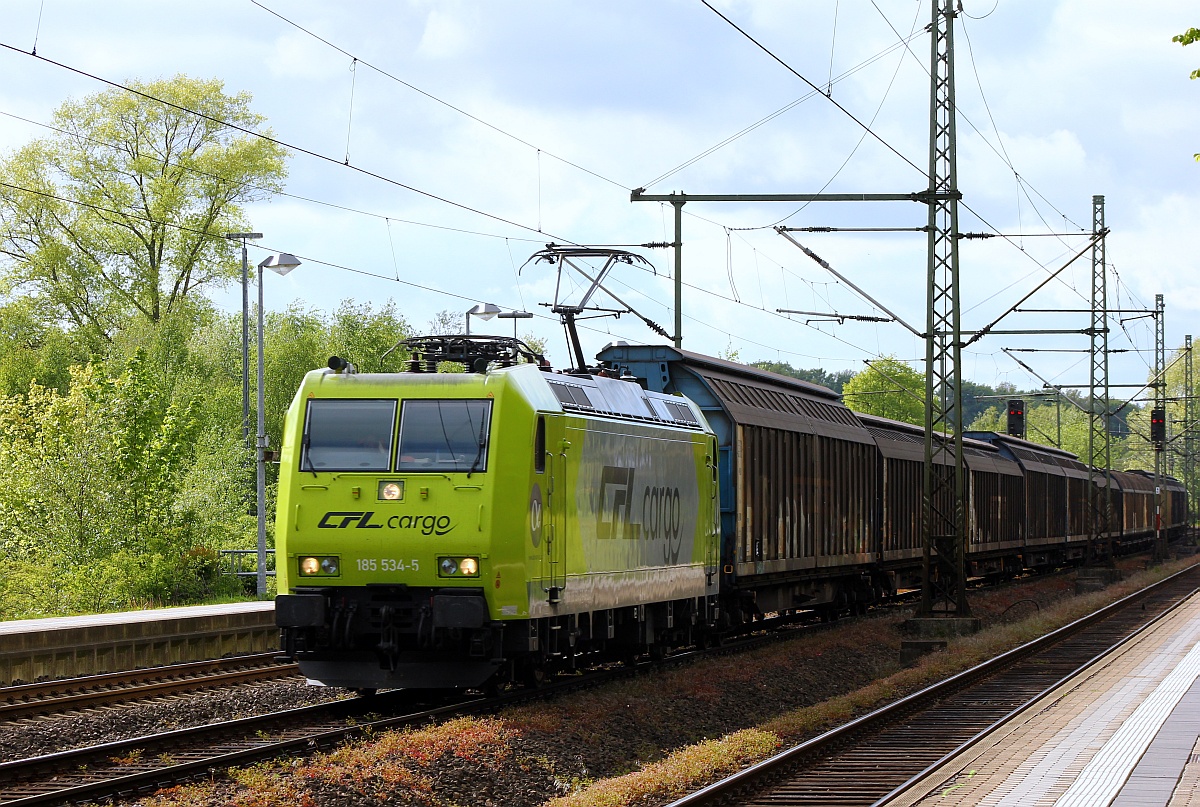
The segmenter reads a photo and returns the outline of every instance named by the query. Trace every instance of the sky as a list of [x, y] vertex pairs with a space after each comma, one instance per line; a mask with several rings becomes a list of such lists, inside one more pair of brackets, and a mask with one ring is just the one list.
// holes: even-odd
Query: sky
[[[577, 301], [581, 287], [526, 259], [549, 242], [623, 246], [646, 257], [651, 266], [617, 265], [604, 285], [623, 302], [670, 332], [674, 321], [672, 250], [636, 246], [674, 240], [672, 206], [629, 199], [635, 187], [652, 194], [910, 193], [928, 186], [930, 0], [604, 0], [404, 0], [331, 3], [312, 0], [212, 0], [204, 5], [133, 0], [4, 0], [0, 19], [0, 153], [43, 136], [57, 106], [108, 89], [106, 84], [187, 75], [223, 80], [227, 92], [248, 91], [275, 138], [292, 147], [285, 195], [246, 207], [248, 222], [265, 237], [250, 249], [252, 265], [273, 252], [290, 251], [303, 261], [289, 276], [265, 278], [266, 307], [330, 311], [342, 300], [395, 304], [417, 332], [443, 312], [456, 319], [478, 302], [535, 314], [518, 331], [545, 339], [554, 365], [570, 363], [561, 325], [545, 304]], [[1142, 384], [1154, 362], [1154, 295], [1164, 294], [1167, 352], [1200, 330], [1200, 276], [1195, 268], [1194, 225], [1200, 213], [1200, 82], [1187, 78], [1200, 64], [1200, 47], [1181, 48], [1170, 37], [1200, 23], [1200, 10], [1182, 0], [964, 0], [954, 28], [961, 231], [1004, 236], [961, 241], [960, 306], [964, 331], [990, 325], [1087, 245], [1094, 195], [1104, 195], [1110, 310], [1111, 384]], [[778, 313], [777, 309], [882, 317], [881, 306], [921, 331], [926, 310], [926, 236], [918, 232], [797, 232], [792, 235], [875, 301], [865, 299], [778, 234], [773, 227], [910, 228], [924, 226], [928, 211], [914, 202], [690, 203], [683, 214], [683, 347], [703, 353], [841, 372], [888, 354], [923, 370], [924, 344], [901, 325]], [[1077, 333], [987, 335], [963, 352], [963, 378], [980, 383], [1087, 385], [1089, 338]], [[1000, 330], [1083, 330], [1090, 325], [1091, 260], [1088, 252], [1020, 306], [997, 325]], [[662, 343], [637, 316], [582, 322], [586, 356], [613, 340]], [[511, 320], [473, 321], [471, 331], [511, 334]], [[240, 309], [239, 289], [215, 295], [224, 310]], [[601, 293], [594, 304], [619, 307]]]

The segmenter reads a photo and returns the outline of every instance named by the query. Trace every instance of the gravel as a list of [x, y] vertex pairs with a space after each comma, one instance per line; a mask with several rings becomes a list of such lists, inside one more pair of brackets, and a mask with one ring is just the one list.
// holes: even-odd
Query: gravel
[[5, 723], [0, 731], [0, 762], [100, 744], [183, 728], [273, 712], [345, 697], [350, 693], [341, 689], [322, 689], [308, 686], [301, 677], [270, 680], [253, 684], [205, 690], [187, 694], [157, 698]]
[[[820, 630], [755, 651], [660, 669], [621, 683], [522, 708], [491, 718], [478, 718], [496, 737], [483, 747], [466, 751], [443, 738], [429, 741], [429, 753], [398, 752], [381, 760], [372, 740], [359, 740], [345, 750], [353, 766], [370, 759], [350, 774], [342, 771], [343, 758], [320, 757], [277, 763], [264, 769], [275, 790], [257, 797], [255, 804], [300, 803], [334, 807], [363, 807], [390, 804], [534, 807], [587, 783], [633, 771], [684, 746], [760, 725], [782, 714], [858, 688], [899, 669], [899, 615], [894, 613]], [[277, 710], [344, 696], [347, 692], [308, 687], [296, 678], [12, 724], [0, 732], [0, 759], [8, 759]], [[1026, 617], [1073, 592], [1070, 577], [1047, 576], [971, 596], [974, 613], [988, 625]], [[235, 781], [220, 779], [197, 788], [182, 788], [138, 804], [210, 807], [247, 803], [249, 793]]]

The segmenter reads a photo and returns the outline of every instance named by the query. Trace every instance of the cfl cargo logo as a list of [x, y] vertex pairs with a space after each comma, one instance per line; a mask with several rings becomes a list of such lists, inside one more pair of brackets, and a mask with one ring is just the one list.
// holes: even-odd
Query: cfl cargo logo
[[639, 503], [635, 494], [634, 469], [606, 466], [602, 470], [600, 482], [600, 505], [597, 509], [597, 535], [599, 539], [617, 538], [663, 540], [672, 545], [678, 545], [682, 530], [681, 493], [678, 487], [664, 486], [643, 486], [640, 498], [640, 521], [634, 522], [633, 513]]
[[344, 529], [352, 527], [359, 529], [381, 529], [385, 527], [396, 531], [418, 530], [423, 535], [445, 535], [453, 529], [452, 519], [446, 515], [393, 515], [388, 517], [384, 523], [377, 523], [373, 521], [376, 515], [374, 511], [328, 511], [318, 522], [317, 527], [323, 529]]

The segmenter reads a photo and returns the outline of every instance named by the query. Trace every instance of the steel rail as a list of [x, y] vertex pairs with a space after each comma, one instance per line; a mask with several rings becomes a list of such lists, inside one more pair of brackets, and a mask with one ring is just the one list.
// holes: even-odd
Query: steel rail
[[[728, 803], [749, 804], [753, 794], [766, 792], [801, 771], [853, 747], [865, 739], [878, 735], [881, 729], [895, 725], [945, 699], [1002, 672], [1018, 663], [1065, 641], [1156, 593], [1165, 591], [1188, 576], [1200, 574], [1200, 566], [1194, 566], [1176, 573], [1056, 630], [928, 687], [808, 740], [672, 802], [667, 807], [693, 807]], [[880, 798], [891, 794], [896, 788], [889, 787], [871, 798], [847, 796], [843, 802], [825, 798], [821, 803], [863, 804], [868, 805], [882, 804]], [[1071, 664], [1069, 672], [1058, 679], [1069, 677], [1088, 664]], [[911, 761], [917, 748], [911, 745], [907, 753], [897, 753]], [[782, 805], [788, 803], [785, 797], [771, 797], [770, 802]], [[1087, 656], [1090, 664], [1100, 653]], [[1125, 635], [1114, 647], [1128, 640]], [[961, 722], [965, 716], [957, 715], [956, 721]], [[982, 732], [972, 732], [973, 740]], [[879, 767], [888, 764], [877, 760]], [[921, 764], [919, 771], [929, 766]]]
[[[412, 707], [414, 692], [388, 691], [370, 698], [350, 699], [128, 739], [0, 764], [0, 807], [29, 807], [141, 794], [165, 786], [205, 776], [232, 766], [293, 754], [302, 755], [366, 734], [463, 714], [493, 711], [499, 708], [560, 695], [641, 673], [658, 664], [683, 664], [705, 656], [744, 652], [767, 644], [805, 635], [811, 630], [826, 631], [831, 626], [814, 624], [777, 632], [758, 633], [703, 650], [687, 650], [658, 662], [644, 661], [617, 668], [601, 668], [534, 688], [515, 690], [492, 698], [465, 697], [416, 712], [402, 711]], [[361, 715], [399, 710], [401, 715], [360, 722]]]
[[871, 807], [882, 807], [931, 774], [947, 761], [978, 744], [1028, 708], [1080, 673], [1139, 637], [1156, 626], [1180, 608], [1200, 590], [1194, 587], [1190, 592], [1129, 634], [1058, 681], [1047, 686], [967, 740], [944, 754], [937, 760], [876, 801]]
[[299, 671], [295, 664], [275, 663], [276, 653], [261, 653], [126, 671], [16, 685], [0, 688], [0, 721], [127, 701], [145, 697], [191, 691], [237, 683], [296, 675]]

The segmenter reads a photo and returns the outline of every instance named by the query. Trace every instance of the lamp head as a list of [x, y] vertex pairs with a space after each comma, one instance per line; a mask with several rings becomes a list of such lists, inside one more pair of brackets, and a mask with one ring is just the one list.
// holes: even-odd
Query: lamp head
[[270, 269], [281, 276], [285, 276], [293, 269], [300, 265], [301, 261], [293, 255], [289, 253], [280, 253], [277, 255], [272, 255], [262, 261], [259, 265], [260, 269], [265, 268]]
[[468, 310], [467, 314], [475, 316], [486, 321], [491, 319], [501, 312], [501, 308], [495, 304], [491, 303], [481, 303]]

